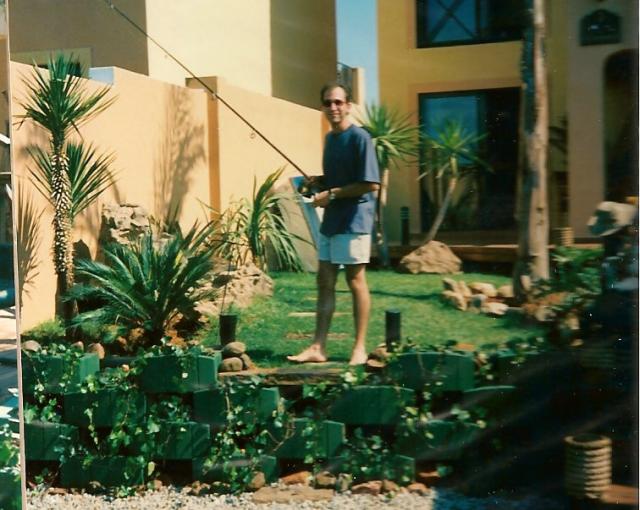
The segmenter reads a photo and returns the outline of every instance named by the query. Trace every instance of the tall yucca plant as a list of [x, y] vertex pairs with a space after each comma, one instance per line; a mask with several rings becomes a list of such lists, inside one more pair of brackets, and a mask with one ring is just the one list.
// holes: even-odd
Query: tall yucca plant
[[412, 122], [410, 114], [402, 114], [383, 105], [366, 105], [364, 117], [357, 120], [371, 136], [380, 170], [381, 183], [376, 212], [376, 242], [380, 259], [383, 265], [388, 265], [389, 261], [387, 242], [384, 227], [384, 214], [387, 202], [389, 175], [389, 169], [402, 163], [414, 161], [419, 154], [420, 144], [419, 140], [420, 128]]
[[[75, 172], [70, 170], [70, 149], [67, 145], [69, 135], [85, 122], [108, 107], [112, 101], [106, 98], [109, 88], [105, 87], [91, 93], [87, 91], [85, 81], [74, 74], [78, 68], [72, 57], [58, 56], [49, 60], [47, 73], [35, 66], [29, 78], [23, 79], [27, 90], [27, 97], [21, 104], [25, 111], [22, 117], [23, 121], [29, 119], [47, 130], [49, 141], [48, 151], [32, 151], [41, 179], [36, 179], [40, 189], [47, 193], [54, 210], [53, 228], [54, 232], [53, 258], [57, 277], [58, 297], [62, 297], [74, 282], [73, 267], [72, 239], [71, 234], [74, 216], [97, 196], [96, 190], [105, 189], [95, 177], [88, 178], [85, 171], [85, 185], [87, 180], [91, 183], [86, 193], [73, 193], [72, 178]], [[72, 303], [68, 302], [62, 308], [63, 318], [68, 321], [72, 316], [74, 308]], [[83, 179], [76, 179], [75, 184], [81, 183]], [[74, 198], [80, 198], [79, 203], [74, 203]]]
[[123, 335], [135, 328], [141, 328], [144, 332], [140, 340], [140, 346], [144, 347], [159, 343], [174, 319], [180, 314], [190, 317], [197, 301], [209, 296], [212, 291], [203, 289], [199, 282], [212, 270], [211, 253], [207, 246], [211, 235], [211, 226], [207, 225], [203, 228], [192, 227], [185, 235], [178, 230], [167, 241], [155, 241], [150, 231], [136, 243], [129, 246], [114, 244], [105, 247], [105, 264], [84, 259], [77, 262], [77, 273], [88, 278], [89, 284], [77, 284], [68, 292], [68, 298], [101, 302], [101, 306], [97, 309], [81, 313], [74, 318], [73, 325], [91, 324], [105, 326], [117, 325], [117, 333]]
[[485, 138], [486, 134], [477, 134], [468, 132], [460, 120], [449, 119], [438, 128], [433, 135], [425, 135], [425, 140], [427, 153], [426, 162], [426, 170], [419, 175], [419, 179], [429, 174], [435, 175], [435, 179], [442, 179], [446, 181], [446, 192], [434, 221], [427, 235], [425, 243], [434, 239], [443, 221], [451, 202], [455, 190], [463, 173], [468, 172], [474, 172], [480, 169], [491, 170], [489, 164], [477, 156], [477, 148], [478, 142]]

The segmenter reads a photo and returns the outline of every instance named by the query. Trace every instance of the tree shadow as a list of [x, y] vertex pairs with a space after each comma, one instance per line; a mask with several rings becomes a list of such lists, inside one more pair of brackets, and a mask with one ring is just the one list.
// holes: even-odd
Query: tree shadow
[[194, 124], [191, 118], [189, 91], [174, 87], [169, 93], [169, 100], [165, 110], [164, 129], [165, 135], [159, 146], [154, 164], [153, 184], [154, 196], [154, 215], [157, 220], [163, 221], [167, 225], [175, 224], [181, 215], [183, 197], [190, 187], [192, 180], [191, 175], [195, 166], [199, 161], [204, 160], [205, 153], [202, 141], [204, 133], [204, 126]]
[[40, 251], [41, 241], [40, 220], [43, 214], [43, 209], [38, 209], [34, 203], [32, 197], [27, 195], [23, 187], [21, 185], [18, 190], [18, 200], [16, 230], [16, 241], [18, 260], [17, 260], [19, 292], [23, 295], [31, 296], [30, 292], [35, 286], [35, 280], [40, 273], [39, 269], [40, 263], [38, 256]]

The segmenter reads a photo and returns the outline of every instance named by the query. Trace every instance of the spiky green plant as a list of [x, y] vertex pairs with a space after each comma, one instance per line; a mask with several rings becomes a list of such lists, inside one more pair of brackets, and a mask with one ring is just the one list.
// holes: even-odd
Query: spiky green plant
[[[24, 79], [28, 97], [20, 104], [26, 112], [20, 117], [24, 120], [29, 119], [46, 130], [49, 142], [46, 158], [36, 158], [36, 163], [45, 163], [48, 169], [42, 169], [43, 178], [48, 171], [48, 187], [49, 198], [54, 210], [53, 226], [54, 234], [53, 258], [58, 284], [58, 297], [63, 296], [74, 282], [73, 272], [72, 231], [74, 204], [70, 177], [68, 152], [66, 146], [70, 134], [91, 118], [105, 109], [112, 103], [112, 99], [107, 99], [109, 87], [103, 87], [94, 92], [89, 92], [83, 79], [73, 74], [77, 71], [77, 65], [72, 56], [59, 55], [49, 60], [47, 71], [41, 70], [34, 64], [30, 77]], [[62, 309], [65, 320], [69, 320], [73, 314], [72, 302]]]
[[281, 269], [299, 271], [303, 268], [293, 241], [301, 238], [290, 232], [278, 207], [278, 202], [287, 195], [273, 192], [274, 185], [282, 175], [284, 168], [280, 168], [268, 176], [259, 187], [254, 177], [253, 191], [251, 199], [244, 198], [232, 204], [220, 217], [218, 231], [216, 235], [218, 242], [215, 254], [226, 259], [232, 260], [236, 263], [246, 263], [249, 256], [261, 269], [267, 266], [269, 254], [273, 254], [277, 266]]
[[425, 135], [426, 156], [425, 169], [418, 177], [420, 179], [430, 174], [439, 179], [446, 181], [446, 192], [434, 221], [427, 235], [425, 243], [434, 239], [443, 221], [447, 211], [451, 203], [454, 192], [463, 174], [477, 171], [481, 169], [491, 171], [490, 165], [478, 156], [478, 143], [486, 137], [486, 133], [477, 134], [469, 132], [460, 120], [454, 119], [447, 119], [440, 127], [435, 130], [433, 135]]
[[201, 286], [201, 280], [213, 269], [208, 241], [211, 236], [210, 224], [202, 228], [192, 227], [185, 235], [178, 231], [167, 240], [155, 241], [152, 233], [148, 232], [136, 243], [129, 246], [114, 244], [105, 247], [105, 264], [89, 260], [77, 261], [77, 274], [88, 278], [89, 283], [75, 285], [69, 292], [68, 298], [101, 303], [99, 308], [81, 313], [73, 321], [74, 325], [91, 324], [105, 326], [116, 326], [116, 333], [123, 336], [132, 329], [141, 328], [144, 333], [140, 338], [140, 345], [144, 347], [159, 343], [169, 327], [179, 314], [190, 317], [197, 301], [210, 296], [213, 291]]
[[387, 266], [389, 261], [387, 244], [384, 226], [384, 213], [387, 201], [389, 174], [389, 169], [402, 163], [408, 163], [413, 161], [418, 157], [420, 148], [419, 136], [421, 128], [412, 122], [410, 114], [403, 114], [384, 105], [371, 104], [366, 106], [364, 117], [357, 120], [371, 136], [380, 172], [381, 183], [376, 213], [376, 242], [382, 264]]

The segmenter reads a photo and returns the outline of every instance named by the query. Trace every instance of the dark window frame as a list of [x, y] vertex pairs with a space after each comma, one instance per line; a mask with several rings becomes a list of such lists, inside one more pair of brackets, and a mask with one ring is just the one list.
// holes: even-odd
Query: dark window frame
[[[434, 42], [429, 40], [429, 34], [427, 30], [427, 18], [429, 6], [429, 2], [438, 1], [436, 0], [416, 0], [416, 38], [418, 49], [471, 45], [486, 44], [491, 43], [517, 41], [523, 38], [522, 32], [525, 26], [522, 26], [519, 34], [503, 36], [481, 36], [472, 40], [467, 39], [451, 40], [439, 42]], [[476, 23], [479, 24], [479, 9], [476, 7]], [[481, 0], [474, 0], [477, 6]]]

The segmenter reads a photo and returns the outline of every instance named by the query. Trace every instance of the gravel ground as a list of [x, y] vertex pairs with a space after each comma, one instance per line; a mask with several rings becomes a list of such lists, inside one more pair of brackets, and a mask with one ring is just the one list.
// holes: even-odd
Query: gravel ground
[[158, 491], [148, 492], [143, 495], [111, 500], [102, 497], [85, 494], [81, 495], [58, 495], [29, 493], [27, 506], [28, 510], [63, 509], [101, 510], [105, 509], [138, 510], [197, 510], [206, 509], [307, 510], [378, 510], [386, 509], [423, 510], [559, 510], [563, 507], [556, 502], [532, 496], [520, 500], [493, 498], [470, 498], [445, 490], [433, 489], [426, 497], [414, 494], [401, 493], [392, 498], [360, 495], [336, 494], [331, 501], [310, 501], [287, 504], [278, 503], [262, 504], [252, 503], [252, 494], [243, 494], [239, 496], [221, 496], [217, 495], [191, 496], [174, 489], [164, 488]]

